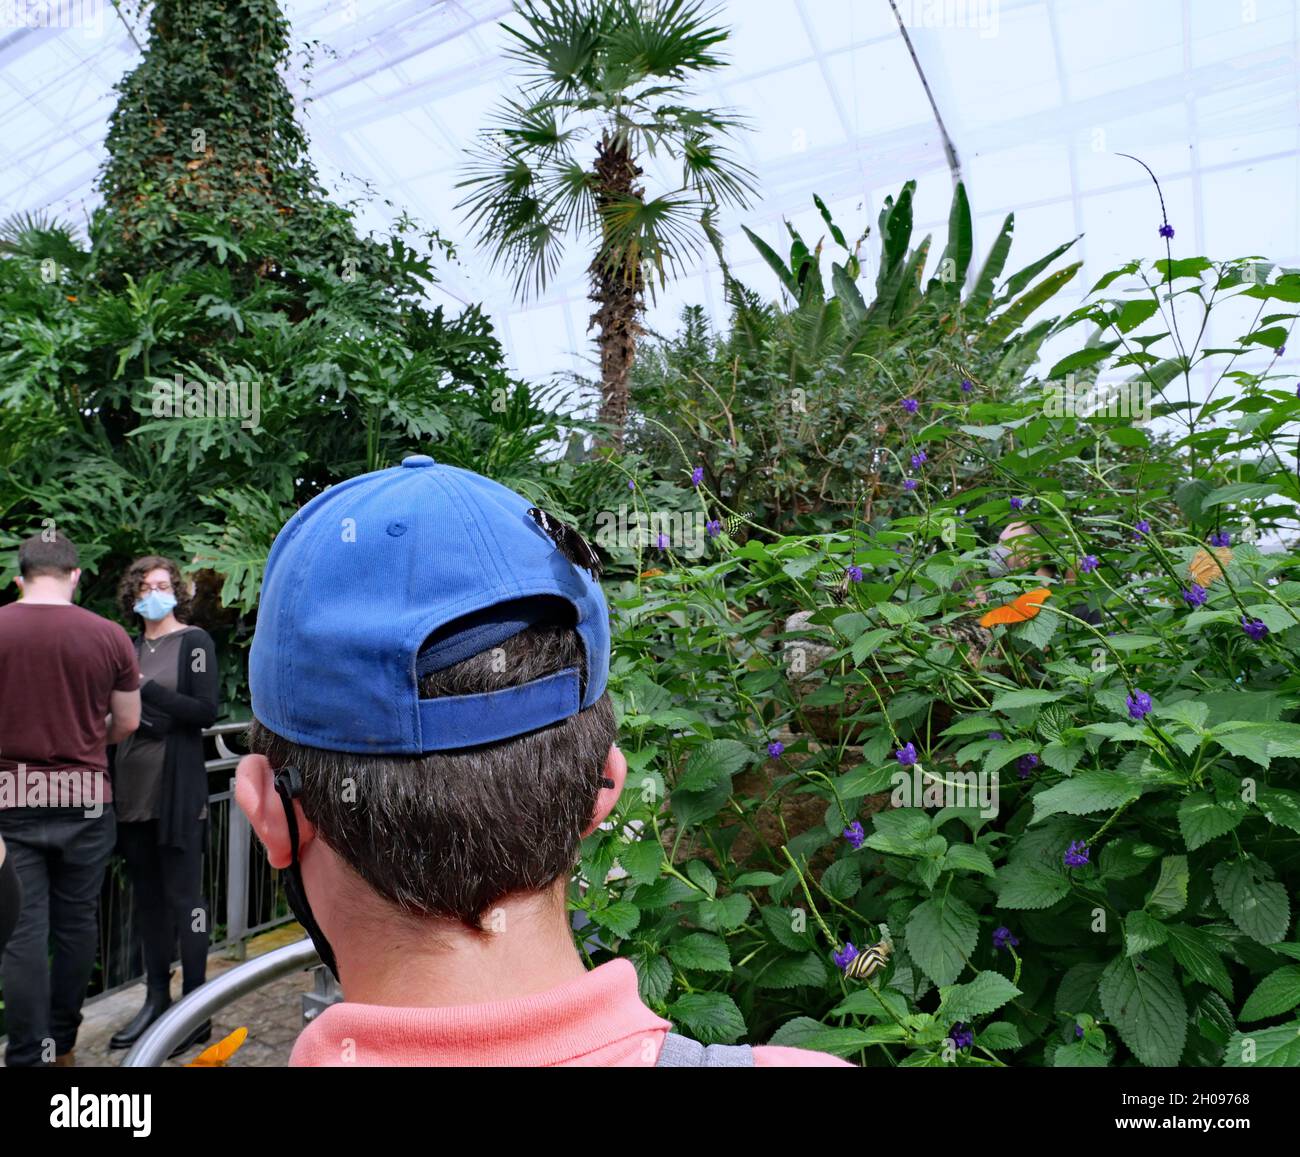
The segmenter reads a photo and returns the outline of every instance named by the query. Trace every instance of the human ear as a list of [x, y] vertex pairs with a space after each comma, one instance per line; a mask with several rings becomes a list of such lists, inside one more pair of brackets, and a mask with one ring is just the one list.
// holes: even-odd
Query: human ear
[[[281, 869], [289, 867], [292, 861], [292, 844], [287, 817], [282, 802], [274, 786], [274, 773], [268, 760], [261, 754], [248, 754], [241, 759], [236, 770], [235, 800], [248, 819], [254, 831], [266, 849], [268, 862], [272, 868]], [[299, 855], [314, 836], [314, 829], [304, 816], [299, 801], [293, 800], [299, 833]]]
[[612, 787], [602, 787], [596, 799], [592, 821], [582, 834], [584, 838], [598, 828], [613, 810], [620, 796], [625, 784], [628, 769], [626, 759], [616, 745], [611, 745], [602, 773], [604, 777], [613, 783]]

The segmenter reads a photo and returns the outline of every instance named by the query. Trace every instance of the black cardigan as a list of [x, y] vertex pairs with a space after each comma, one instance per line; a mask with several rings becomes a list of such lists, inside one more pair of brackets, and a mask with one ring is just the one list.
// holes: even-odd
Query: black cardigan
[[[178, 646], [177, 691], [168, 691], [152, 679], [141, 686], [142, 714], [139, 733], [166, 740], [159, 817], [159, 844], [187, 849], [204, 836], [205, 822], [199, 818], [209, 795], [201, 730], [216, 721], [219, 708], [219, 678], [214, 642], [208, 633], [199, 627], [187, 626]], [[143, 650], [143, 634], [136, 639], [137, 654]]]

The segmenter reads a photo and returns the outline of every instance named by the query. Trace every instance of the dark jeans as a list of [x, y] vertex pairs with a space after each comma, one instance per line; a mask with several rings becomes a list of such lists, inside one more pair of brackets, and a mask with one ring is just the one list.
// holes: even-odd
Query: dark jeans
[[[197, 838], [190, 848], [159, 847], [159, 820], [124, 822], [118, 824], [118, 847], [124, 859], [132, 885], [135, 921], [141, 936], [148, 986], [161, 990], [168, 987], [173, 952], [179, 938], [184, 994], [204, 983], [209, 941], [207, 910], [202, 893], [202, 846]], [[203, 827], [195, 827], [196, 834], [204, 833]]]
[[81, 809], [19, 808], [0, 810], [0, 830], [19, 875], [23, 896], [21, 914], [0, 962], [8, 1037], [5, 1059], [8, 1067], [39, 1065], [72, 1050], [82, 1018], [81, 1009], [97, 953], [97, 913], [104, 873], [115, 843], [115, 815], [111, 804], [106, 804], [101, 815], [89, 819]]

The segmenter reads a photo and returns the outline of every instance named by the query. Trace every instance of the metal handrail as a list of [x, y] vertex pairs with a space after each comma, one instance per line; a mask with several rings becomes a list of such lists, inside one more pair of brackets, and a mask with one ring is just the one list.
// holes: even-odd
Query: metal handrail
[[175, 1004], [148, 1028], [126, 1055], [121, 1067], [157, 1067], [162, 1065], [176, 1046], [214, 1013], [260, 987], [290, 973], [309, 967], [319, 959], [311, 939], [305, 938], [245, 962], [205, 983]]

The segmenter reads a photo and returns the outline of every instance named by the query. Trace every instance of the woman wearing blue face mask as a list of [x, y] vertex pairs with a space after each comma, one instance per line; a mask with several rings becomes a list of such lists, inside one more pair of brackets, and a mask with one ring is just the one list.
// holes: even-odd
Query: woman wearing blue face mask
[[[135, 641], [141, 672], [142, 717], [139, 729], [116, 747], [113, 777], [114, 801], [118, 819], [118, 849], [125, 860], [133, 892], [135, 919], [141, 934], [147, 982], [146, 1002], [136, 1017], [110, 1040], [110, 1048], [129, 1048], [170, 1005], [170, 964], [179, 941], [185, 995], [204, 982], [209, 941], [208, 913], [202, 886], [203, 853], [207, 843], [207, 783], [201, 730], [214, 722], [218, 715], [219, 681], [214, 642], [206, 631], [186, 623], [189, 598], [177, 564], [165, 557], [147, 556], [134, 561], [120, 581], [118, 597], [123, 617], [142, 627]], [[172, 1055], [211, 1037], [210, 1021], [197, 1029]]]

